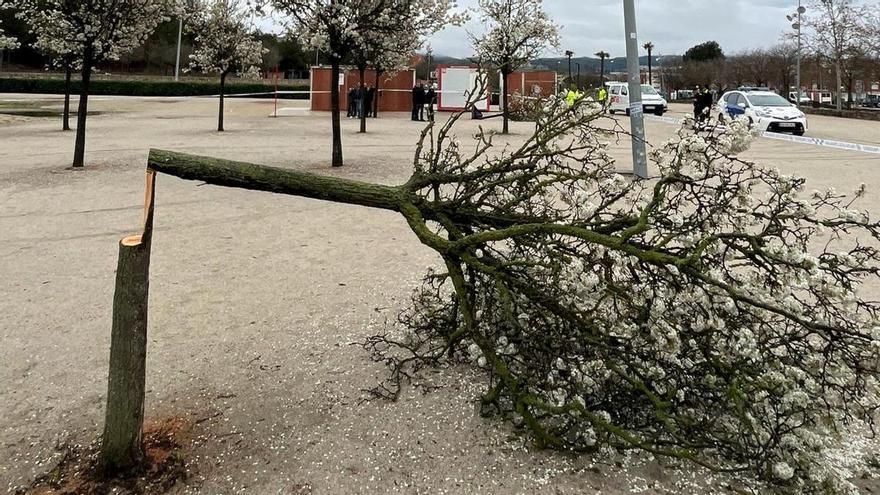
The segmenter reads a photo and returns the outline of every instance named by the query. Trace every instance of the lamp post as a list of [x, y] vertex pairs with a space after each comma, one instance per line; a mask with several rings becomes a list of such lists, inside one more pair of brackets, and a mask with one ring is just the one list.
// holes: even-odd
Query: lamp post
[[626, 43], [628, 82], [629, 98], [630, 102], [629, 109], [631, 128], [632, 151], [633, 161], [633, 173], [640, 178], [648, 177], [643, 108], [641, 88], [641, 80], [639, 60], [639, 49], [637, 33], [634, 0], [624, 0], [624, 12]]
[[581, 74], [580, 63], [576, 62], [575, 64], [577, 69], [577, 87], [579, 91], [581, 88]]
[[802, 15], [806, 12], [806, 8], [802, 6], [802, 0], [798, 0], [798, 6], [797, 10], [794, 14], [786, 16], [789, 21], [793, 23], [791, 27], [797, 31], [797, 39], [798, 43], [797, 52], [797, 69], [796, 73], [797, 99], [796, 105], [799, 107], [801, 104], [802, 95], [801, 72], [802, 42]]
[[181, 5], [184, 9], [179, 18], [178, 33], [176, 56], [174, 81], [179, 81], [182, 41], [182, 37], [184, 18], [185, 14], [191, 13], [191, 11], [194, 6], [193, 0], [182, 0]]
[[594, 55], [600, 59], [600, 86], [604, 86], [604, 68], [605, 68], [604, 64], [606, 58], [610, 57], [609, 53], [604, 51], [600, 51]]
[[574, 53], [570, 50], [566, 50], [565, 54], [568, 60], [568, 80], [570, 85], [572, 78], [572, 68], [571, 66], [572, 62], [571, 60]]
[[179, 20], [179, 24], [177, 44], [176, 58], [175, 69], [174, 81], [179, 81], [180, 62], [181, 52], [182, 37], [183, 23], [183, 17], [181, 16]]
[[557, 75], [557, 83], [558, 87], [557, 90], [561, 92], [563, 91], [563, 84], [559, 78], [558, 79], [558, 75], [561, 71], [561, 60], [557, 61], [557, 67], [556, 71]]

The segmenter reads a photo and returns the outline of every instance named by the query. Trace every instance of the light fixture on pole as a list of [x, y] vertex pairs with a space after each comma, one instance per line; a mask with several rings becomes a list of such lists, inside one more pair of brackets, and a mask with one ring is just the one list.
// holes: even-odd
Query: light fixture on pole
[[565, 54], [568, 59], [568, 80], [570, 85], [572, 78], [572, 68], [571, 66], [572, 62], [571, 60], [574, 53], [570, 50], [566, 50]]
[[639, 48], [637, 34], [634, 0], [624, 0], [624, 9], [629, 99], [630, 102], [628, 112], [630, 116], [633, 163], [633, 173], [640, 178], [647, 178], [648, 174], [647, 166], [646, 143], [641, 86], [641, 77], [639, 59]]
[[789, 21], [793, 23], [791, 27], [797, 31], [797, 40], [798, 44], [797, 51], [797, 70], [796, 74], [797, 96], [797, 100], [796, 105], [800, 107], [802, 98], [801, 69], [802, 47], [802, 15], [806, 12], [806, 8], [802, 6], [802, 1], [798, 0], [798, 6], [797, 10], [794, 14], [786, 16]]

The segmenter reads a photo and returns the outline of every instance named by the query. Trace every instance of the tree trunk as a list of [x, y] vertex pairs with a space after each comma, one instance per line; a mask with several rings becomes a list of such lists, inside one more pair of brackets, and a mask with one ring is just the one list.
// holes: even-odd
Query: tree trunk
[[399, 211], [404, 199], [402, 189], [398, 187], [374, 184], [286, 169], [159, 150], [150, 150], [147, 167], [158, 172], [189, 180], [196, 180], [215, 185], [271, 192], [395, 211]]
[[377, 68], [376, 67], [375, 74], [375, 90], [373, 104], [373, 114], [374, 118], [378, 118], [378, 113], [380, 93], [380, 76], [383, 71]]
[[847, 75], [847, 91], [848, 99], [846, 103], [847, 110], [852, 108], [853, 96], [854, 81], [855, 75], [851, 73]]
[[366, 115], [367, 111], [365, 103], [366, 99], [365, 71], [365, 67], [359, 67], [359, 81], [361, 98], [360, 101], [358, 111], [360, 119], [360, 128], [359, 133], [367, 133]]
[[65, 68], [65, 93], [63, 115], [63, 130], [67, 131], [71, 130], [69, 125], [70, 103], [70, 88], [71, 82], [72, 68], [70, 64], [67, 64]]
[[652, 51], [648, 49], [648, 85], [652, 86], [653, 88], [652, 66]]
[[508, 87], [507, 87], [509, 71], [505, 69], [501, 71], [503, 84], [502, 85], [503, 88], [501, 94], [503, 109], [503, 125], [502, 134], [509, 134], [509, 106]]
[[147, 336], [149, 279], [155, 172], [148, 170], [144, 215], [144, 228], [142, 234], [126, 237], [120, 241], [113, 308], [106, 416], [100, 455], [100, 464], [105, 472], [109, 474], [127, 470], [141, 463], [144, 457], [143, 433]]
[[836, 108], [838, 111], [842, 110], [842, 95], [841, 90], [842, 82], [841, 65], [839, 60], [835, 61], [836, 83], [835, 93], [837, 96], [837, 101]]
[[224, 106], [225, 86], [225, 82], [227, 74], [225, 73], [221, 73], [220, 80], [219, 113], [218, 116], [218, 132], [224, 132]]
[[84, 166], [86, 124], [88, 108], [88, 101], [93, 55], [91, 51], [87, 50], [84, 54], [81, 81], [81, 88], [78, 108], [74, 158], [72, 166], [75, 168], [80, 168]]
[[340, 62], [338, 58], [333, 57], [331, 63], [331, 108], [332, 130], [332, 167], [343, 167], [343, 160], [340, 115], [340, 96], [338, 83], [340, 72]]

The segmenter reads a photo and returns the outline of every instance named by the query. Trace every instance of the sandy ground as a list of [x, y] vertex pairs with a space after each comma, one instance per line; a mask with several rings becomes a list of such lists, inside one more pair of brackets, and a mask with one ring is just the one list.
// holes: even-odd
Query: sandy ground
[[[410, 392], [399, 403], [360, 403], [364, 392], [385, 375], [355, 343], [377, 332], [402, 308], [427, 267], [438, 261], [394, 214], [289, 197], [227, 189], [159, 177], [153, 252], [147, 406], [148, 419], [185, 416], [197, 422], [194, 441], [185, 451], [192, 475], [177, 493], [336, 494], [361, 493], [710, 493], [693, 480], [700, 476], [666, 473], [650, 465], [629, 471], [597, 460], [530, 451], [504, 423], [479, 418], [472, 403], [478, 391], [463, 369], [434, 377], [447, 387], [426, 396]], [[97, 98], [91, 108], [105, 113], [89, 118], [86, 171], [69, 171], [74, 133], [61, 131], [58, 119], [0, 118], [0, 490], [23, 485], [49, 469], [58, 443], [89, 443], [99, 435], [106, 384], [111, 302], [118, 240], [138, 226], [147, 152], [151, 146], [389, 183], [406, 180], [419, 127], [399, 113], [371, 121], [369, 134], [357, 135], [357, 122], [344, 120], [346, 168], [329, 169], [329, 116], [298, 111], [293, 117], [271, 119], [272, 101], [229, 100], [225, 133], [216, 134], [216, 100]], [[812, 187], [833, 185], [844, 191], [880, 182], [880, 156], [760, 139], [748, 156], [810, 179]], [[811, 135], [867, 143], [880, 141], [880, 123], [811, 117]], [[649, 121], [647, 134], [653, 142], [671, 137], [674, 126]], [[623, 141], [613, 149], [624, 170], [629, 152]], [[880, 212], [880, 192], [872, 191], [864, 207]], [[528, 132], [532, 125], [513, 123], [513, 142]], [[475, 129], [476, 123], [464, 120], [459, 133], [463, 137]], [[0, 95], [0, 99], [35, 99], [31, 96]], [[59, 99], [46, 97], [46, 106], [56, 107]], [[305, 102], [285, 102], [282, 107], [302, 107]], [[482, 124], [498, 127], [497, 118]]]

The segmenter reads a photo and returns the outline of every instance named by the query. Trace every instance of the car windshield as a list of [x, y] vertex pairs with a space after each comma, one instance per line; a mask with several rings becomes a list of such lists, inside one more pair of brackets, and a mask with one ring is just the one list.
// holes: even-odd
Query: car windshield
[[785, 107], [790, 106], [790, 103], [780, 96], [774, 94], [772, 95], [749, 95], [748, 98], [753, 106], [762, 107]]
[[642, 92], [643, 94], [654, 95], [658, 94], [654, 87], [653, 87], [649, 85], [642, 85], [641, 88], [642, 88]]

